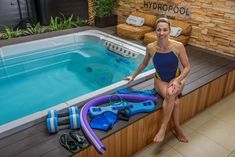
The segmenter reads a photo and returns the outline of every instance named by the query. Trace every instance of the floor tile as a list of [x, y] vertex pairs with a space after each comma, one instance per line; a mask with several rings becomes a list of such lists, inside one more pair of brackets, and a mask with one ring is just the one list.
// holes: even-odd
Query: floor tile
[[[230, 125], [220, 120], [216, 119], [212, 119], [202, 125], [196, 130], [203, 135], [204, 135], [211, 139], [220, 145], [221, 145], [227, 149], [231, 151], [235, 149], [235, 127], [233, 127]], [[235, 113], [234, 111], [233, 115]]]
[[227, 157], [235, 157], [235, 150], [233, 150], [233, 151], [229, 153]]
[[154, 143], [150, 145], [145, 148], [140, 152], [134, 155], [134, 157], [154, 157], [152, 156], [157, 157], [161, 157], [161, 155], [162, 155], [171, 149], [171, 147], [167, 144], [165, 143], [159, 144]]
[[203, 124], [212, 118], [213, 116], [211, 115], [207, 112], [202, 112], [200, 113], [192, 119], [186, 122], [185, 125], [186, 125], [191, 128], [194, 129], [196, 129]]
[[170, 150], [161, 155], [161, 157], [185, 157], [183, 155], [177, 152], [173, 149], [170, 149]]
[[193, 136], [188, 144], [183, 144], [179, 143], [173, 147], [175, 150], [181, 154], [182, 154], [187, 157], [226, 157], [229, 153], [229, 151], [224, 148], [213, 141], [206, 137], [199, 134], [199, 133], [194, 136]]
[[[186, 136], [189, 141], [190, 141], [195, 134], [194, 130], [193, 130], [186, 125], [182, 125], [181, 128], [185, 136]], [[165, 138], [165, 142], [171, 146], [172, 147], [179, 143], [180, 143], [172, 133], [168, 133], [170, 134]]]
[[215, 117], [225, 122], [226, 123], [235, 127], [235, 106], [232, 106], [232, 105], [227, 108], [227, 109], [220, 112], [215, 115]]

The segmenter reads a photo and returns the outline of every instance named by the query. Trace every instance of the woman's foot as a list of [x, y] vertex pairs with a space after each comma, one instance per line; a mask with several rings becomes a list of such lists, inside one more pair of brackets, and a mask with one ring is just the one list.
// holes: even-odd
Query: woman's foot
[[165, 131], [165, 129], [161, 128], [154, 138], [153, 142], [154, 141], [156, 143], [160, 143], [164, 140], [165, 134], [166, 129]]
[[175, 128], [173, 132], [172, 132], [179, 142], [188, 143], [189, 141], [183, 133], [181, 129], [179, 128]]

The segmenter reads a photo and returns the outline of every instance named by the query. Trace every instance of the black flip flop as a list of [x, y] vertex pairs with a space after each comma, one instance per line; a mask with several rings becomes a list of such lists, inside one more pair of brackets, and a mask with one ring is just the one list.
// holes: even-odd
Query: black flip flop
[[60, 137], [59, 142], [60, 140], [60, 144], [72, 153], [74, 153], [78, 151], [80, 149], [78, 149], [75, 141], [67, 134], [62, 134]]
[[87, 140], [83, 135], [81, 131], [70, 131], [69, 134], [75, 141], [80, 148], [82, 149], [86, 148], [89, 144]]

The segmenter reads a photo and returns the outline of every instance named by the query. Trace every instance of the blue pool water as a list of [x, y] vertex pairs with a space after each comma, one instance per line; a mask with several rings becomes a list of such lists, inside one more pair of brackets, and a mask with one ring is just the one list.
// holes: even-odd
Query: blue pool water
[[[0, 125], [1, 125], [33, 113], [40, 111], [67, 101], [82, 95], [120, 81], [126, 76], [132, 74], [144, 57], [141, 55], [136, 59], [123, 57], [107, 50], [102, 44], [98, 44], [93, 41], [83, 43], [67, 45], [25, 53], [18, 55], [3, 58], [0, 62], [0, 104], [1, 108], [0, 117]], [[144, 70], [152, 69], [154, 66], [150, 66]]]

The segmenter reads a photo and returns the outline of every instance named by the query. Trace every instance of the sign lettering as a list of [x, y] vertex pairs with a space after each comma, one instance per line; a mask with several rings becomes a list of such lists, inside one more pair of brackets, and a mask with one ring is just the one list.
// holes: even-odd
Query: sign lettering
[[189, 17], [191, 13], [189, 9], [190, 8], [185, 7], [172, 4], [160, 3], [156, 2], [144, 1], [144, 8], [154, 9], [155, 10], [162, 14], [163, 13], [171, 17], [175, 16], [176, 15]]

